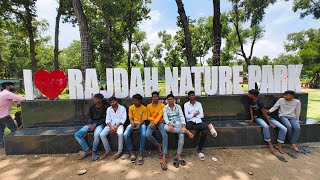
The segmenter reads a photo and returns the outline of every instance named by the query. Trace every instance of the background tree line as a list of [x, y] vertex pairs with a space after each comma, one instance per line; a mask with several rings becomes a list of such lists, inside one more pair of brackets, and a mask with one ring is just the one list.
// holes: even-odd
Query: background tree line
[[[285, 46], [286, 53], [272, 60], [267, 56], [260, 58], [253, 56], [256, 43], [264, 36], [264, 28], [262, 24], [266, 8], [273, 5], [277, 0], [229, 0], [232, 5], [231, 11], [220, 13], [220, 0], [212, 0], [213, 9], [212, 16], [195, 19], [190, 18], [184, 8], [183, 0], [175, 0], [177, 7], [177, 18], [176, 22], [178, 29], [174, 36], [164, 30], [157, 33], [162, 42], [153, 47], [146, 40], [147, 33], [138, 27], [141, 22], [149, 18], [151, 0], [124, 0], [120, 1], [110, 0], [58, 0], [58, 4], [55, 27], [54, 45], [50, 44], [51, 38], [43, 35], [50, 25], [46, 20], [40, 21], [36, 20], [36, 1], [16, 0], [0, 1], [0, 78], [22, 78], [22, 69], [32, 69], [34, 73], [38, 68], [48, 70], [78, 68], [83, 70], [87, 68], [95, 67], [101, 80], [105, 80], [105, 67], [122, 67], [129, 70], [133, 67], [158, 67], [160, 76], [164, 76], [164, 67], [169, 66], [179, 67], [183, 66], [222, 65], [242, 65], [246, 66], [252, 64], [262, 65], [267, 64], [281, 64], [304, 63], [303, 73], [318, 81], [320, 70], [320, 29], [311, 29], [287, 35]], [[59, 49], [59, 35], [61, 18], [63, 23], [69, 23], [79, 26], [80, 40], [74, 40], [67, 48]], [[302, 19], [309, 14], [316, 19], [320, 19], [320, 0], [294, 0], [293, 11], [299, 11]], [[222, 39], [227, 43], [221, 49]], [[245, 45], [250, 47], [248, 51], [244, 48]]]

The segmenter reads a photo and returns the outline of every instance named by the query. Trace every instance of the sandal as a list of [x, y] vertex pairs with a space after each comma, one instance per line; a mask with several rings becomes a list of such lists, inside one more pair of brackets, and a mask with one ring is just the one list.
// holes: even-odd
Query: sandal
[[82, 160], [92, 155], [91, 154], [91, 153], [86, 154], [88, 153], [83, 153], [78, 159], [78, 160]]
[[130, 160], [132, 163], [135, 163], [136, 160], [136, 156], [135, 155], [131, 155]]
[[185, 160], [181, 159], [183, 160], [179, 160], [180, 165], [185, 166], [186, 164]]
[[284, 156], [276, 154], [274, 154], [280, 161], [284, 162], [288, 162], [284, 157]]
[[138, 165], [143, 165], [144, 161], [143, 162], [143, 157], [140, 157], [139, 155], [138, 160]]
[[95, 154], [92, 154], [92, 161], [97, 161], [99, 159], [99, 155], [97, 153], [93, 153]]
[[204, 154], [200, 152], [199, 154], [198, 152], [198, 156], [200, 160], [204, 161], [205, 159], [205, 155]]
[[210, 132], [213, 137], [217, 137], [217, 133], [215, 129], [211, 123], [210, 125], [211, 129], [210, 127]]
[[290, 157], [294, 159], [297, 159], [297, 157], [295, 153], [290, 151], [289, 151], [285, 153], [289, 154], [287, 155]]
[[173, 162], [173, 166], [177, 168], [179, 168], [179, 164], [181, 164], [178, 162], [180, 161], [175, 158]]
[[168, 169], [166, 164], [165, 164], [161, 161], [160, 160], [160, 165], [163, 171], [166, 171]]

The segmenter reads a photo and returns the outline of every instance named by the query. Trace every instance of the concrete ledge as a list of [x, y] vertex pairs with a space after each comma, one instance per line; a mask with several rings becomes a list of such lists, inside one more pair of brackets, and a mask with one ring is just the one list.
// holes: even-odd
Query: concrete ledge
[[[71, 153], [76, 153], [82, 150], [74, 137], [75, 132], [81, 128], [81, 126], [73, 126], [71, 127], [50, 127], [28, 128], [22, 129], [4, 137], [5, 145], [5, 151], [7, 155], [36, 154], [48, 154]], [[256, 125], [252, 126], [249, 126], [248, 122], [242, 121], [215, 121], [213, 123], [218, 133], [218, 137], [214, 138], [209, 134], [205, 146], [208, 147], [227, 147], [242, 146], [265, 145], [262, 134], [262, 128]], [[301, 133], [299, 142], [320, 142], [320, 124], [315, 124], [309, 125], [303, 124], [301, 127]], [[140, 136], [138, 132], [133, 132], [131, 137], [134, 149], [138, 151], [139, 146]], [[177, 145], [177, 136], [173, 134], [169, 134], [169, 149], [176, 149]], [[111, 134], [109, 137], [109, 141], [111, 146], [114, 151], [117, 149], [117, 135]], [[185, 141], [184, 148], [193, 148], [196, 146], [196, 142], [192, 139], [185, 137]], [[272, 140], [275, 142], [278, 134], [276, 129], [271, 129]], [[91, 147], [93, 139], [93, 134], [89, 133], [86, 139]], [[146, 141], [146, 150], [155, 149], [147, 139]], [[161, 133], [155, 130], [155, 135], [158, 140], [161, 140]], [[99, 151], [103, 151], [102, 142], [99, 145]]]

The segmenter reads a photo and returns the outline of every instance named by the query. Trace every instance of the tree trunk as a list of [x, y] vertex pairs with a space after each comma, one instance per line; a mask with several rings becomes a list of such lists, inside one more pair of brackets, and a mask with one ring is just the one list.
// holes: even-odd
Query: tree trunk
[[[130, 80], [131, 76], [131, 56], [132, 40], [133, 33], [132, 20], [132, 9], [133, 3], [131, 0], [131, 5], [129, 13], [128, 24], [129, 33], [128, 40], [128, 56], [127, 61], [128, 77]], [[129, 80], [129, 84], [130, 86], [130, 82]]]
[[221, 32], [222, 26], [220, 20], [220, 0], [213, 0], [214, 11], [213, 22], [213, 31], [214, 29], [213, 36], [214, 43], [213, 46], [213, 65], [216, 66], [220, 66], [220, 62], [221, 44]]
[[112, 37], [112, 23], [110, 17], [106, 17], [105, 19], [106, 25], [106, 36], [107, 34], [106, 41], [106, 67], [108, 68], [112, 68], [112, 55], [111, 57], [112, 49], [111, 45]]
[[81, 48], [82, 68], [82, 72], [85, 73], [85, 69], [94, 67], [93, 66], [93, 50], [92, 46], [91, 41], [88, 24], [86, 16], [83, 11], [82, 5], [80, 1], [81, 0], [72, 0], [72, 3], [73, 9], [79, 24], [80, 35], [81, 43]]
[[176, 0], [177, 8], [178, 6], [178, 11], [183, 28], [184, 32], [185, 42], [187, 56], [188, 66], [194, 66], [196, 64], [195, 59], [192, 52], [191, 35], [190, 36], [189, 25], [188, 21], [184, 8], [184, 4], [183, 6], [182, 0]]
[[55, 24], [55, 39], [54, 46], [55, 44], [54, 53], [54, 67], [55, 69], [59, 69], [59, 59], [58, 61], [59, 57], [59, 30], [60, 22], [62, 7], [62, 0], [60, 0], [59, 3], [59, 7], [57, 11], [57, 14]]
[[28, 4], [24, 4], [24, 7], [26, 11], [25, 23], [29, 39], [30, 47], [30, 55], [32, 67], [32, 71], [34, 74], [37, 68], [36, 63], [37, 63], [36, 60], [35, 46], [34, 35], [34, 28], [32, 24], [32, 16], [30, 6], [29, 8]]

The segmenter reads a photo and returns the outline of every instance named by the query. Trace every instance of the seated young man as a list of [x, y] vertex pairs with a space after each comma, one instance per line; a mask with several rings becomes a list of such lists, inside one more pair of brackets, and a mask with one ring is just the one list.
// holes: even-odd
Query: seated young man
[[274, 154], [274, 149], [271, 141], [270, 134], [269, 126], [273, 127], [271, 128], [276, 128], [276, 126], [279, 130], [279, 132], [277, 142], [278, 142], [276, 146], [275, 147], [280, 153], [284, 154], [284, 152], [282, 148], [282, 143], [284, 143], [285, 138], [287, 130], [287, 128], [281, 124], [281, 123], [274, 119], [268, 116], [267, 111], [264, 106], [264, 104], [262, 100], [258, 98], [259, 92], [258, 90], [253, 89], [248, 92], [248, 95], [251, 100], [250, 104], [250, 108], [251, 124], [255, 121], [257, 123], [261, 126], [263, 127], [263, 133], [264, 139], [268, 144], [270, 153]]
[[197, 144], [197, 152], [198, 156], [201, 160], [205, 160], [205, 156], [202, 152], [203, 147], [207, 136], [207, 130], [209, 130], [211, 134], [215, 137], [217, 136], [217, 133], [211, 123], [202, 122], [202, 119], [204, 116], [202, 105], [200, 102], [196, 101], [195, 92], [191, 90], [188, 94], [189, 101], [184, 104], [184, 110], [187, 123], [186, 127], [187, 127], [188, 130], [196, 130], [196, 134], [199, 135], [201, 134], [200, 140]]
[[[146, 134], [146, 138], [155, 146], [156, 146], [158, 151], [158, 155], [161, 160], [162, 157], [162, 143], [165, 146], [167, 146], [164, 141], [160, 144], [155, 138], [153, 135], [153, 133], [157, 126], [162, 136], [162, 140], [163, 139], [167, 138], [167, 134], [164, 129], [163, 114], [163, 110], [165, 105], [163, 103], [159, 102], [159, 92], [155, 91], [156, 92], [152, 92], [152, 103], [148, 104], [147, 107], [147, 117], [150, 122], [150, 123], [147, 128]], [[160, 162], [162, 169], [166, 169], [168, 168], [162, 164], [164, 164], [163, 161]]]
[[[100, 140], [100, 134], [104, 128], [105, 127], [106, 109], [107, 109], [106, 105], [102, 104], [103, 96], [102, 94], [98, 93], [99, 94], [95, 94], [93, 99], [94, 101], [94, 105], [93, 105], [89, 108], [89, 112], [88, 116], [87, 125], [83, 126], [75, 135], [76, 140], [78, 141], [84, 151], [84, 152], [79, 159], [80, 160], [84, 159], [92, 154], [92, 161], [96, 161], [99, 157], [98, 158], [97, 150]], [[92, 150], [89, 147], [86, 142], [84, 138], [84, 135], [89, 132], [94, 132], [94, 138]]]
[[140, 141], [140, 146], [138, 160], [138, 164], [141, 165], [143, 164], [143, 153], [145, 149], [146, 126], [143, 122], [147, 120], [147, 109], [142, 103], [142, 101], [143, 97], [139, 94], [137, 94], [133, 96], [133, 103], [134, 104], [129, 107], [129, 115], [130, 123], [126, 128], [124, 135], [126, 145], [129, 151], [130, 157], [131, 162], [133, 163], [136, 161], [136, 157], [133, 153], [133, 149], [132, 144], [130, 137], [132, 131], [136, 130], [140, 131], [141, 138]]
[[297, 146], [301, 128], [300, 129], [299, 119], [301, 107], [301, 104], [299, 100], [294, 98], [295, 92], [293, 91], [287, 91], [284, 93], [284, 97], [279, 99], [275, 104], [268, 112], [271, 113], [279, 109], [279, 117], [282, 124], [287, 128], [288, 138], [291, 144], [292, 149], [293, 149], [297, 152], [301, 152]]
[[111, 97], [110, 96], [109, 101], [111, 105], [107, 110], [106, 119], [106, 126], [103, 130], [100, 135], [102, 143], [103, 143], [105, 151], [105, 154], [100, 157], [100, 159], [104, 159], [105, 158], [110, 154], [112, 150], [109, 144], [109, 142], [107, 136], [110, 133], [117, 133], [118, 137], [118, 151], [114, 156], [115, 161], [117, 159], [121, 156], [123, 148], [123, 135], [124, 129], [123, 125], [125, 122], [127, 118], [127, 113], [126, 108], [118, 103], [118, 99], [115, 97]]
[[14, 132], [17, 130], [17, 126], [14, 121], [10, 115], [12, 106], [14, 103], [14, 101], [17, 101], [17, 107], [19, 107], [21, 103], [21, 101], [23, 101], [26, 99], [13, 93], [15, 90], [14, 83], [12, 82], [3, 82], [5, 83], [1, 83], [1, 88], [3, 89], [0, 93], [0, 148], [3, 148], [4, 146], [3, 138], [4, 134], [5, 127], [7, 127], [12, 131], [10, 132]]
[[[166, 132], [178, 134], [178, 138], [179, 138], [178, 142], [178, 146], [176, 158], [174, 159], [173, 164], [177, 169], [181, 163], [182, 166], [186, 165], [185, 159], [184, 161], [181, 156], [183, 150], [184, 140], [184, 134], [188, 134], [189, 138], [193, 138], [193, 134], [188, 130], [186, 129], [186, 125], [185, 118], [183, 114], [182, 109], [179, 105], [174, 103], [175, 100], [173, 95], [169, 94], [168, 96], [167, 94], [167, 104], [164, 109], [164, 115], [163, 115], [165, 123], [164, 128]], [[163, 148], [163, 162], [162, 160], [163, 165], [161, 166], [167, 167], [166, 160], [167, 148], [168, 147], [164, 145]], [[168, 144], [168, 137], [165, 139], [163, 139], [165, 143], [164, 144]]]

